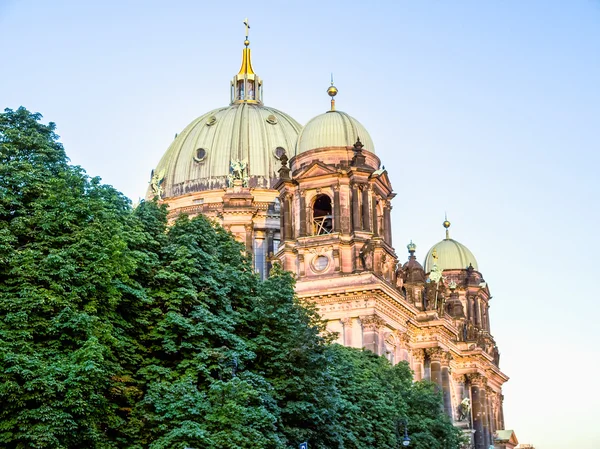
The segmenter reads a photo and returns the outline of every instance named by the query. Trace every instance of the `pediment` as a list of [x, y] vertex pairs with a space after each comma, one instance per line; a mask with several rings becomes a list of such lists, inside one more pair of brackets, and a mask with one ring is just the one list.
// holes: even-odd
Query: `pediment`
[[383, 186], [383, 187], [391, 192], [392, 190], [391, 182], [389, 178], [387, 170], [383, 169], [379, 169], [371, 174], [369, 178], [372, 179], [376, 180], [376, 184], [377, 183]]
[[296, 173], [294, 175], [294, 179], [297, 180], [303, 178], [309, 178], [327, 175], [337, 174], [337, 170], [319, 161], [314, 161], [310, 164], [302, 168]]
[[391, 185], [387, 170], [385, 169], [380, 169], [373, 172], [370, 177], [373, 178], [377, 178], [382, 182], [387, 185]]

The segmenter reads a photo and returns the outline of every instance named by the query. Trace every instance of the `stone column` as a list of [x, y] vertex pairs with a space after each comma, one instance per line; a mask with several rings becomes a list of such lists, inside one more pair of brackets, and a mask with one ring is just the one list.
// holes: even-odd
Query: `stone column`
[[341, 322], [343, 326], [343, 345], [345, 346], [352, 347], [353, 340], [352, 337], [352, 329], [353, 319], [351, 318], [346, 317], [341, 319]]
[[369, 188], [366, 184], [362, 186], [362, 209], [363, 217], [362, 215], [363, 230], [369, 232], [367, 231], [371, 231], [370, 224], [370, 218], [369, 195]]
[[298, 275], [301, 277], [305, 276], [305, 256], [303, 253], [299, 253], [297, 257], [298, 257]]
[[273, 239], [274, 235], [274, 231], [272, 229], [268, 229], [266, 233], [267, 255], [267, 265], [267, 278], [272, 268], [272, 259], [274, 256], [274, 243]]
[[341, 215], [340, 210], [341, 206], [340, 201], [340, 189], [339, 185], [334, 185], [333, 188], [334, 193], [333, 218], [333, 232], [340, 232], [341, 228]]
[[351, 329], [352, 341], [352, 347], [357, 348], [362, 348], [363, 346], [362, 322], [361, 322], [360, 318], [352, 318], [352, 325]]
[[431, 374], [430, 377], [431, 381], [437, 385], [440, 391], [442, 388], [441, 365], [441, 360], [443, 356], [443, 350], [438, 347], [433, 348], [429, 348], [425, 351], [429, 357]]
[[492, 437], [497, 429], [496, 424], [496, 414], [497, 406], [496, 408], [497, 395], [490, 387], [486, 387], [486, 392], [488, 407], [487, 411], [489, 428], [489, 432]]
[[487, 392], [488, 388], [485, 386], [480, 389], [481, 399], [482, 421], [483, 432], [484, 442], [484, 448], [489, 448], [490, 442], [491, 441], [490, 428], [488, 398]]
[[283, 216], [284, 214], [284, 228], [282, 229], [284, 236], [283, 240], [293, 240], [292, 229], [292, 225], [291, 202], [291, 197], [288, 195], [286, 195], [285, 198]]
[[307, 235], [307, 229], [306, 206], [306, 192], [302, 189], [299, 194], [299, 217], [300, 221], [299, 226], [299, 237], [303, 237]]
[[503, 411], [503, 404], [504, 398], [503, 394], [499, 393], [498, 394], [498, 402], [499, 400], [498, 407], [499, 407], [498, 412], [498, 429], [503, 429], [505, 428]]
[[485, 445], [486, 439], [484, 427], [484, 423], [485, 413], [484, 409], [485, 395], [485, 379], [480, 374], [474, 373], [476, 374], [469, 374], [468, 377], [470, 385], [471, 395], [471, 400], [472, 427], [475, 431], [474, 436], [475, 449], [488, 449], [488, 446]]
[[352, 188], [351, 192], [352, 198], [352, 230], [355, 231], [361, 230], [360, 211], [359, 194], [359, 190], [357, 184], [352, 184]]
[[[253, 260], [255, 257], [253, 253], [253, 225], [252, 223], [248, 223], [246, 224], [245, 225], [245, 243], [246, 249], [250, 254], [253, 254]], [[255, 260], [255, 264], [256, 264], [256, 260]]]
[[392, 240], [391, 217], [391, 211], [392, 207], [387, 199], [384, 206], [384, 217], [383, 221], [384, 229], [384, 238], [387, 243], [392, 247]]
[[371, 203], [372, 207], [372, 215], [371, 219], [372, 225], [372, 230], [375, 237], [379, 236], [379, 232], [377, 206], [377, 202], [375, 196], [373, 194]]
[[451, 357], [450, 353], [446, 352], [441, 360], [441, 373], [443, 400], [444, 406], [444, 410], [447, 415], [452, 421], [453, 417], [453, 411], [451, 395], [450, 374], [450, 363]]
[[280, 206], [280, 242], [282, 243], [284, 242], [286, 238], [285, 233], [285, 218], [286, 202], [285, 195], [283, 195], [279, 198]]
[[379, 329], [384, 325], [384, 321], [376, 315], [370, 315], [366, 316], [361, 316], [360, 319], [362, 324], [363, 336], [363, 347], [378, 355], [381, 355], [380, 346], [380, 340]]
[[423, 349], [413, 349], [412, 354], [413, 370], [415, 374], [415, 381], [423, 380], [424, 371], [425, 353]]

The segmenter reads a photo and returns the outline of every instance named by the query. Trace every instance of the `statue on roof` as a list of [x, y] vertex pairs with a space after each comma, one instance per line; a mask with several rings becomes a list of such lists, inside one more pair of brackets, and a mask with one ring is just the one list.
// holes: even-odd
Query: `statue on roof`
[[244, 187], [248, 187], [247, 160], [238, 160], [232, 159], [230, 163], [230, 173], [228, 176], [228, 181], [229, 187], [233, 187], [237, 183], [234, 181], [241, 181], [241, 185]]

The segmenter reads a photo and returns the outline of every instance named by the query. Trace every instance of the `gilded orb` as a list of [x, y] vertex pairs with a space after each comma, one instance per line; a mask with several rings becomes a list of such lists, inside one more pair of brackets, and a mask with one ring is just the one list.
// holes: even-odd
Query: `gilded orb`
[[250, 43], [248, 39], [247, 38], [244, 42], [244, 44], [247, 48], [248, 47]]
[[450, 227], [451, 223], [447, 220], [446, 219], [443, 223], [444, 228], [448, 229]]
[[329, 87], [327, 91], [328, 95], [332, 97], [336, 96], [338, 92], [338, 89], [334, 86], [333, 85]]

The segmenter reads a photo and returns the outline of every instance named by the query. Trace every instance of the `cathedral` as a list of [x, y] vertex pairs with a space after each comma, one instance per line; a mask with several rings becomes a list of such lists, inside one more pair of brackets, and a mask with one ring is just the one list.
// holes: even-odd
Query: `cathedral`
[[439, 385], [445, 410], [450, 419], [469, 436], [474, 449], [513, 448], [518, 443], [512, 431], [504, 429], [502, 385], [509, 379], [499, 368], [500, 354], [490, 330], [489, 310], [490, 290], [470, 249], [451, 238], [451, 223], [446, 219], [440, 232], [443, 239], [430, 248], [420, 263], [415, 243], [409, 242], [407, 256], [397, 254], [392, 242], [391, 208], [394, 194], [388, 175], [376, 153], [374, 142], [365, 127], [348, 113], [336, 110], [335, 97], [338, 93], [333, 81], [327, 91], [332, 106], [303, 126], [287, 114], [263, 104], [263, 81], [252, 68], [250, 43], [246, 32], [241, 67], [230, 84], [230, 104], [201, 115], [178, 134], [152, 173], [147, 196], [168, 203], [170, 219], [182, 214], [203, 214], [218, 221], [241, 242], [252, 257], [256, 272], [264, 279], [275, 262], [296, 275], [296, 295], [315, 303], [330, 330], [337, 333], [339, 344], [370, 350], [395, 362], [408, 361], [417, 380], [427, 379]]

